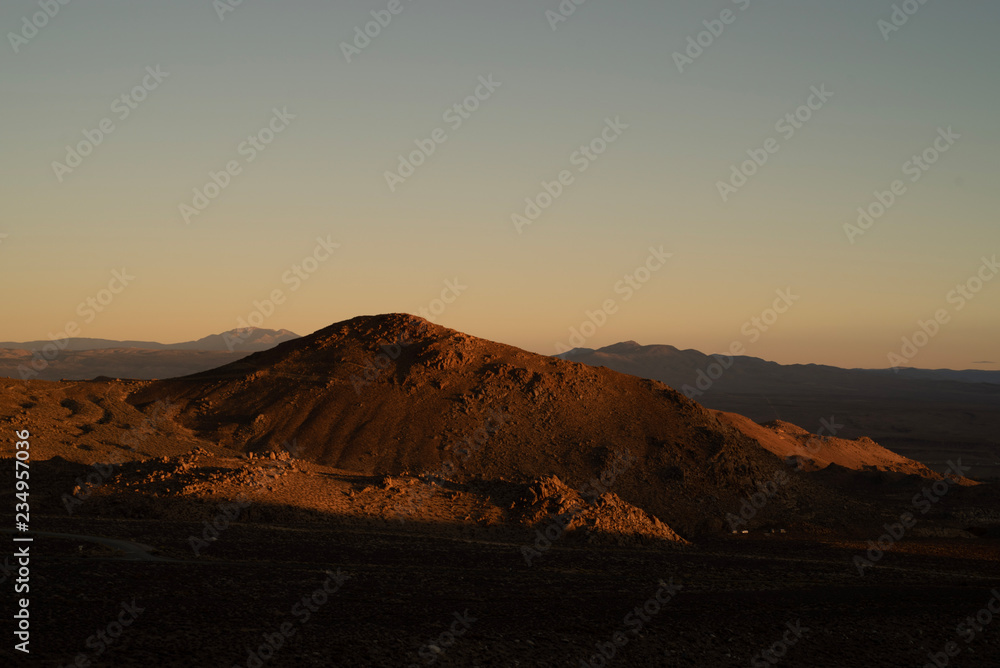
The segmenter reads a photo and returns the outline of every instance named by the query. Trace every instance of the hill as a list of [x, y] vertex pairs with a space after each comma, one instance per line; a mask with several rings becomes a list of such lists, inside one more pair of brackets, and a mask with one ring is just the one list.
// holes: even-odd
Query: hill
[[[168, 396], [178, 407], [178, 421], [200, 437], [227, 447], [263, 453], [295, 447], [295, 456], [326, 465], [367, 474], [439, 474], [453, 480], [531, 480], [554, 474], [574, 488], [602, 479], [619, 497], [659, 518], [682, 533], [709, 527], [719, 528], [724, 517], [785, 467], [784, 462], [747, 435], [662, 383], [540, 355], [457, 332], [405, 314], [354, 318], [217, 369], [184, 378], [151, 382], [129, 396], [138, 407]], [[793, 473], [772, 512], [788, 521], [813, 516], [813, 507], [830, 492]], [[610, 475], [614, 461], [624, 457], [636, 464]], [[839, 497], [837, 507], [853, 507], [863, 513], [859, 503]]]

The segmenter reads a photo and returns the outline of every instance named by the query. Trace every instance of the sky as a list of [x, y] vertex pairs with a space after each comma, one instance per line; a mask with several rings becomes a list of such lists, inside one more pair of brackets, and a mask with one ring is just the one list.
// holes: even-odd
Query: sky
[[0, 341], [46, 339], [68, 331], [86, 337], [182, 342], [247, 324], [306, 333], [358, 315], [405, 311], [471, 334], [546, 354], [628, 340], [722, 353], [739, 344], [746, 354], [785, 363], [821, 363], [849, 367], [1000, 368], [1000, 282], [996, 278], [1000, 81], [1000, 4], [981, 2], [712, 0], [708, 2], [409, 0], [351, 2], [212, 0], [9, 0], [0, 5], [0, 109], [0, 299]]

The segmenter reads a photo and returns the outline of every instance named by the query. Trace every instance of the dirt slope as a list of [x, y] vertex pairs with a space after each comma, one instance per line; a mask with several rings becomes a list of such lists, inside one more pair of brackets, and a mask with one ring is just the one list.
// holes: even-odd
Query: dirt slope
[[[823, 469], [833, 464], [856, 471], [876, 471], [915, 475], [935, 480], [943, 477], [924, 465], [888, 450], [867, 437], [851, 440], [833, 437], [823, 437], [815, 435], [800, 427], [783, 421], [774, 421], [761, 425], [740, 414], [713, 411], [720, 419], [760, 443], [762, 447], [783, 459], [790, 460], [807, 472]], [[973, 484], [968, 480], [964, 480], [963, 484]]]

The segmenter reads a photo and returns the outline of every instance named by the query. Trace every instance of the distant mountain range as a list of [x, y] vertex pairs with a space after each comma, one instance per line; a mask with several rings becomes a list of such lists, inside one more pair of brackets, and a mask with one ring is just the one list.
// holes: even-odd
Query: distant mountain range
[[90, 379], [103, 376], [116, 378], [151, 379], [182, 376], [227, 364], [255, 352], [269, 349], [285, 341], [300, 337], [289, 330], [247, 328], [232, 330], [193, 341], [171, 344], [143, 341], [119, 341], [89, 338], [72, 338], [56, 342], [50, 340], [0, 343], [0, 375], [27, 380]]
[[[902, 368], [897, 369], [846, 369], [827, 365], [809, 364], [784, 365], [749, 356], [708, 355], [692, 349], [682, 350], [670, 345], [641, 345], [634, 341], [627, 341], [598, 349], [576, 348], [557, 356], [563, 359], [591, 364], [604, 365], [617, 370], [659, 380], [680, 390], [685, 384], [703, 392], [709, 380], [720, 389], [762, 391], [761, 383], [777, 382], [784, 388], [790, 383], [842, 381], [846, 379], [857, 380], [874, 377], [1000, 384], [1000, 371]], [[717, 381], [707, 377], [709, 367], [723, 360], [728, 366], [728, 359], [734, 359], [733, 367], [725, 371]]]
[[695, 350], [683, 350], [667, 345], [643, 345], [630, 341], [598, 349], [578, 348], [562, 354], [560, 358], [663, 382], [707, 407], [745, 415], [758, 422], [784, 420], [817, 432], [825, 422], [831, 424], [826, 434], [849, 438], [869, 437], [902, 454], [943, 470], [948, 455], [971, 457], [1000, 474], [1000, 371], [970, 370], [965, 371], [910, 369], [849, 369], [820, 365], [784, 365], [748, 356], [707, 355]]
[[[256, 328], [230, 330], [220, 334], [210, 335], [197, 340], [171, 344], [165, 344], [156, 342], [128, 340], [121, 341], [95, 338], [70, 338], [57, 346], [63, 351], [82, 351], [129, 348], [147, 350], [184, 350], [246, 352], [255, 352], [268, 349], [281, 342], [300, 337], [295, 333], [285, 329], [277, 330]], [[34, 351], [40, 351], [54, 343], [51, 339], [25, 342], [0, 342], [0, 348]]]

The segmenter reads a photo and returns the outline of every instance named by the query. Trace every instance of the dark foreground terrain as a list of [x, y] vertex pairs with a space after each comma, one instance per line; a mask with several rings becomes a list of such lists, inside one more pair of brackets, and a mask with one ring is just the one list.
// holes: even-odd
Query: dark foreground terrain
[[[431, 527], [387, 523], [280, 526], [237, 522], [195, 557], [188, 538], [205, 528], [198, 522], [36, 517], [34, 525], [49, 531], [122, 539], [154, 548], [147, 557], [140, 547], [132, 554], [80, 539], [37, 537], [32, 547], [32, 655], [25, 665], [138, 666], [600, 666], [599, 647], [614, 655], [608, 666], [774, 666], [760, 653], [773, 647], [778, 666], [921, 666], [952, 641], [960, 651], [948, 666], [1000, 666], [1000, 623], [957, 632], [956, 625], [984, 610], [1000, 585], [1000, 544], [994, 540], [904, 539], [861, 578], [851, 560], [865, 549], [864, 543], [827, 542], [785, 535], [738, 536], [683, 548], [556, 544], [528, 567], [520, 548], [535, 537], [501, 529], [450, 537]], [[129, 623], [105, 646], [97, 632], [117, 633], [119, 618]]]

